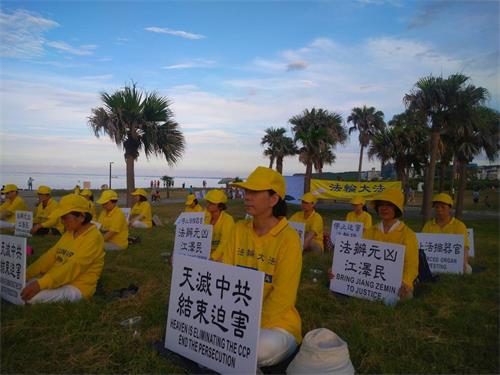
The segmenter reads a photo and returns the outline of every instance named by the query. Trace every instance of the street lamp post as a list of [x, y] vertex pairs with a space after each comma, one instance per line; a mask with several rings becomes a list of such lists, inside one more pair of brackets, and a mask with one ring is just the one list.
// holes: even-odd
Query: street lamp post
[[111, 189], [111, 185], [112, 171], [112, 164], [115, 162], [109, 162], [109, 189]]

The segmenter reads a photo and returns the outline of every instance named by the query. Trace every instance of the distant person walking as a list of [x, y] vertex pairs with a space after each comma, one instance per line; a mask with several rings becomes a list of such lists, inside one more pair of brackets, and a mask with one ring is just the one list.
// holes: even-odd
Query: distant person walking
[[477, 204], [479, 202], [480, 194], [479, 190], [476, 187], [473, 192], [473, 200], [474, 204]]
[[206, 188], [207, 183], [204, 179], [202, 183], [203, 184], [203, 188]]
[[33, 183], [34, 179], [30, 176], [28, 179], [27, 184], [28, 184], [28, 188], [30, 191], [33, 190]]

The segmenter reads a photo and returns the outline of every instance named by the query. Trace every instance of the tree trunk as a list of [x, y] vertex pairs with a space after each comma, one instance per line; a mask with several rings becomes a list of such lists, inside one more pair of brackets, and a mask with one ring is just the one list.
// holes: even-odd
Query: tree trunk
[[448, 163], [442, 160], [441, 159], [440, 168], [439, 183], [438, 192], [440, 193], [444, 191], [444, 186], [446, 174], [446, 170], [448, 165]]
[[467, 179], [467, 162], [463, 161], [459, 163], [459, 179], [457, 193], [456, 197], [455, 212], [455, 216], [459, 219], [462, 217], [464, 204], [464, 196], [466, 187]]
[[167, 195], [167, 199], [171, 198], [170, 197], [170, 192], [169, 185], [168, 183], [166, 187]]
[[278, 173], [282, 174], [283, 166], [283, 157], [277, 157], [276, 160], [276, 169]]
[[423, 222], [425, 223], [431, 218], [432, 200], [432, 196], [434, 188], [434, 179], [435, 175], [436, 163], [438, 152], [438, 146], [440, 135], [438, 131], [433, 131], [431, 135], [430, 161], [427, 170], [426, 179], [424, 187], [423, 214]]
[[454, 155], [452, 169], [452, 173], [450, 185], [449, 194], [451, 197], [455, 197], [454, 191], [454, 187], [456, 182], [457, 173], [458, 165], [458, 161]]
[[134, 166], [135, 160], [133, 156], [131, 155], [127, 155], [125, 156], [126, 164], [126, 170], [127, 186], [127, 190], [126, 201], [127, 207], [131, 207], [132, 205], [132, 193], [135, 189], [135, 185]]
[[274, 164], [274, 156], [270, 156], [270, 161], [269, 168], [272, 169]]
[[312, 162], [308, 161], [306, 165], [306, 172], [304, 178], [304, 193], [306, 193], [310, 191], [310, 184], [312, 173]]
[[363, 144], [361, 144], [360, 155], [359, 159], [358, 174], [358, 181], [361, 181], [362, 166], [363, 156], [363, 152], [364, 148]]

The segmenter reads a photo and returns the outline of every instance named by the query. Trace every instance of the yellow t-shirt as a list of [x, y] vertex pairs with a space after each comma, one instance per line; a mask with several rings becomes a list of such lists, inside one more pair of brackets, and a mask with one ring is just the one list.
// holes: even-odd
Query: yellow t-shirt
[[223, 263], [240, 267], [254, 269], [265, 273], [261, 322], [261, 328], [281, 328], [292, 334], [299, 344], [301, 340], [301, 318], [295, 306], [302, 265], [302, 253], [299, 236], [295, 230], [289, 226], [286, 218], [282, 218], [278, 224], [269, 232], [262, 236], [257, 236], [253, 228], [253, 219], [246, 220], [236, 223], [228, 241], [224, 241], [220, 246], [223, 256]]
[[105, 232], [110, 231], [117, 232], [114, 236], [109, 239], [109, 242], [113, 243], [119, 246], [125, 250], [128, 246], [128, 224], [125, 215], [121, 209], [116, 205], [109, 213], [104, 209], [102, 210], [98, 220], [98, 222], [102, 225], [101, 230]]
[[[227, 241], [231, 234], [233, 228], [235, 224], [233, 217], [224, 211], [222, 211], [219, 216], [216, 222], [213, 226], [212, 233], [211, 250], [211, 254], [210, 259], [218, 261], [222, 261], [223, 255], [221, 251], [219, 251], [219, 244], [222, 242]], [[205, 224], [210, 224], [211, 219], [210, 218], [211, 215], [206, 215]]]
[[93, 224], [89, 229], [74, 239], [73, 232], [68, 232], [64, 233], [58, 242], [27, 268], [26, 276], [28, 280], [42, 273], [42, 277], [37, 280], [41, 289], [54, 289], [69, 284], [79, 289], [83, 297], [88, 299], [94, 294], [98, 280], [103, 270], [105, 253], [104, 252], [104, 241], [101, 234]]
[[352, 211], [347, 214], [345, 221], [350, 222], [358, 222], [363, 223], [364, 227], [364, 229], [370, 228], [372, 225], [372, 217], [368, 212], [364, 211], [358, 216], [354, 211]]
[[320, 214], [313, 210], [312, 214], [306, 219], [303, 211], [297, 212], [290, 217], [289, 221], [299, 222], [301, 223], [305, 223], [305, 232], [314, 232], [315, 234], [314, 240], [317, 242], [323, 252], [324, 247], [323, 240], [323, 220]]
[[14, 198], [13, 202], [8, 199], [0, 206], [0, 212], [4, 212], [4, 211], [8, 213], [8, 216], [4, 218], [4, 220], [10, 223], [15, 224], [16, 219], [15, 214], [16, 211], [28, 211], [28, 209], [23, 199], [18, 195]]
[[38, 204], [35, 210], [35, 213], [33, 221], [36, 224], [40, 224], [44, 228], [53, 228], [57, 229], [60, 233], [64, 233], [64, 226], [61, 221], [59, 217], [55, 217], [51, 216], [54, 211], [58, 208], [58, 202], [51, 198], [47, 201], [47, 205], [44, 208], [42, 202]]
[[364, 239], [400, 244], [405, 246], [405, 254], [402, 280], [409, 288], [413, 290], [413, 283], [418, 275], [419, 258], [418, 251], [418, 242], [415, 233], [401, 221], [397, 227], [389, 233], [384, 233], [380, 230], [379, 225], [374, 225], [364, 231]]
[[187, 212], [202, 212], [203, 210], [203, 209], [200, 204], [198, 204], [192, 208], [188, 206], [186, 206], [184, 211]]
[[442, 234], [462, 234], [464, 237], [464, 245], [467, 249], [470, 247], [469, 244], [467, 229], [464, 223], [458, 219], [453, 217], [450, 222], [443, 227], [441, 227], [436, 223], [435, 219], [429, 220], [424, 226], [422, 230], [423, 233]]
[[139, 215], [143, 216], [140, 221], [146, 224], [148, 228], [152, 228], [152, 211], [150, 203], [146, 201], [141, 201], [136, 203], [135, 203], [131, 210], [130, 214], [131, 216], [135, 215]]
[[90, 208], [90, 212], [92, 216], [92, 220], [97, 220], [97, 217], [95, 203], [93, 201], [89, 200]]

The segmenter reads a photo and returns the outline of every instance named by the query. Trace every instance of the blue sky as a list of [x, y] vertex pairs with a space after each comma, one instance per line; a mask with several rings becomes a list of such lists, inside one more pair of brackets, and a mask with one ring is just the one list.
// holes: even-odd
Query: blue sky
[[[187, 141], [187, 150], [182, 160], [171, 170], [162, 159], [141, 157], [136, 166], [136, 172], [202, 176], [246, 175], [257, 165], [267, 165], [260, 142], [266, 128], [281, 126], [289, 129], [288, 119], [314, 106], [341, 113], [345, 119], [354, 106], [369, 105], [383, 111], [387, 121], [404, 110], [402, 98], [419, 78], [429, 74], [446, 76], [457, 71], [470, 76], [474, 85], [486, 87], [491, 95], [489, 106], [499, 110], [499, 1], [435, 1], [363, 0], [359, 1], [259, 2], [204, 1], [200, 2], [78, 1], [3, 1], [0, 8], [1, 146], [1, 166], [4, 174], [14, 170], [25, 171], [105, 172], [109, 161], [114, 161], [117, 172], [124, 171], [123, 151], [104, 138], [95, 139], [86, 122], [92, 107], [100, 106], [99, 92], [111, 92], [134, 80], [142, 90], [158, 92], [171, 100], [173, 110]], [[326, 171], [356, 170], [359, 148], [355, 132], [349, 143], [336, 149], [337, 162]], [[288, 158], [283, 165], [285, 174], [305, 171], [296, 158]], [[380, 164], [365, 157], [364, 170]]]

